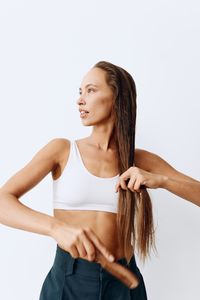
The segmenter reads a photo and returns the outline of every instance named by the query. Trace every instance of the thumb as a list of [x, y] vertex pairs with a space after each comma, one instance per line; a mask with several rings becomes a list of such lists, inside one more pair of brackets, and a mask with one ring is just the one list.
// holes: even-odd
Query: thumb
[[115, 186], [115, 192], [118, 192], [119, 185], [119, 181]]

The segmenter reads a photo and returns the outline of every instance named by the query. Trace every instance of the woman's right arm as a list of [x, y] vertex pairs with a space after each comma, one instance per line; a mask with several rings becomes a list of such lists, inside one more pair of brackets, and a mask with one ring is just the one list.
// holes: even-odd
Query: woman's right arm
[[30, 190], [35, 186], [50, 172], [56, 167], [59, 161], [62, 151], [63, 147], [66, 147], [66, 142], [64, 143], [63, 139], [56, 138], [53, 139], [41, 149], [37, 152], [28, 164], [11, 177], [9, 179], [0, 189], [0, 223], [12, 227], [28, 231], [45, 235], [51, 235], [52, 230], [60, 221], [54, 217], [34, 210], [21, 203], [18, 199]]
[[53, 139], [40, 150], [36, 153], [29, 163], [10, 178], [0, 189], [0, 223], [12, 227], [27, 231], [49, 236], [55, 239], [59, 246], [70, 253], [74, 257], [82, 257], [92, 261], [95, 259], [96, 253], [96, 247], [104, 257], [109, 260], [110, 253], [105, 246], [94, 233], [91, 228], [76, 228], [65, 223], [53, 216], [48, 215], [32, 209], [28, 207], [19, 201], [19, 198], [30, 190], [40, 182], [47, 174], [55, 169], [59, 164], [63, 152], [68, 146], [68, 152], [70, 147], [70, 142], [66, 143], [66, 139], [58, 138]]

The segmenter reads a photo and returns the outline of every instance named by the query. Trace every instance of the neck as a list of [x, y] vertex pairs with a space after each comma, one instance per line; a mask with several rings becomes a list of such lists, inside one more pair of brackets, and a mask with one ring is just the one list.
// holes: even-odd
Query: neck
[[112, 150], [116, 150], [116, 136], [115, 136], [113, 128], [111, 129], [113, 130], [109, 129], [105, 130], [105, 127], [104, 129], [94, 128], [91, 135], [88, 137], [88, 141], [96, 146], [97, 148], [106, 152]]

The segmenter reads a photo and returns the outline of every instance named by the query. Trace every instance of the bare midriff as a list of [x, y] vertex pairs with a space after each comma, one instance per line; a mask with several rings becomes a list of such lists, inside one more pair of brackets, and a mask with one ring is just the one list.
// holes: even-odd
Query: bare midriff
[[[118, 238], [117, 222], [117, 214], [111, 212], [91, 210], [74, 210], [54, 209], [54, 216], [60, 220], [65, 222], [71, 226], [76, 226], [80, 228], [88, 227], [93, 230], [93, 231], [101, 241], [114, 256], [116, 260], [117, 259], [124, 257], [124, 254]], [[91, 144], [87, 142], [87, 138], [85, 138], [80, 140], [76, 140], [77, 145], [82, 158], [84, 162], [85, 169], [92, 174], [99, 177], [112, 177], [117, 173], [118, 169], [118, 162], [116, 156], [116, 151], [112, 150], [105, 153], [95, 148]], [[66, 164], [66, 158], [69, 155], [63, 150], [63, 155], [60, 163], [60, 167], [54, 173], [54, 179], [57, 179], [64, 168]], [[100, 169], [109, 170], [109, 172], [100, 172]], [[85, 166], [85, 161], [82, 157], [87, 157], [87, 163]], [[99, 158], [98, 162], [96, 159], [97, 155]], [[112, 169], [112, 174], [109, 173]], [[68, 151], [69, 153], [69, 146]], [[98, 166], [97, 161], [99, 164]]]
[[100, 211], [77, 210], [73, 210], [54, 209], [54, 215], [56, 218], [73, 226], [81, 228], [87, 227], [91, 228], [96, 235], [113, 255], [117, 259], [124, 257], [124, 254], [118, 240], [117, 226], [116, 219], [117, 214], [115, 213]]

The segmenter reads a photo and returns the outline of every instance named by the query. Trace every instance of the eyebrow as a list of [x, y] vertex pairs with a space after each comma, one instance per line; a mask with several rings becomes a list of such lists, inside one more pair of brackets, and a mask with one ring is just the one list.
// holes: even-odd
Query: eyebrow
[[[86, 88], [91, 85], [94, 86], [98, 87], [98, 85], [90, 83], [89, 83], [84, 87]], [[79, 91], [81, 91], [82, 90], [80, 86]]]

